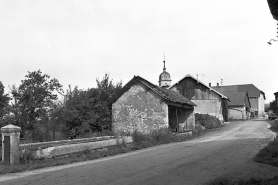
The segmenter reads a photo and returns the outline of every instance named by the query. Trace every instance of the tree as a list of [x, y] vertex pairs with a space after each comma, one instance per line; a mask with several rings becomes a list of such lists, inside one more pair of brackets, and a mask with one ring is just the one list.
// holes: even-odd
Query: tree
[[273, 110], [273, 112], [276, 112], [277, 111], [277, 107], [275, 99], [274, 101], [270, 102], [270, 105], [269, 110]]
[[109, 74], [107, 73], [106, 72], [104, 77], [101, 81], [98, 79], [96, 79], [98, 90], [100, 94], [99, 97], [103, 102], [108, 102], [109, 99], [114, 95], [121, 90], [122, 86], [122, 82], [121, 81], [115, 84], [113, 84], [113, 78], [111, 81], [109, 78]]
[[83, 137], [86, 133], [101, 132], [105, 130], [109, 130], [111, 127], [111, 107], [109, 107], [108, 100], [122, 88], [122, 84], [121, 82], [114, 84], [112, 80], [109, 79], [109, 75], [105, 74], [104, 78], [102, 80], [96, 79], [97, 84], [97, 88], [92, 88], [85, 90], [81, 90], [76, 87], [72, 90], [70, 86], [65, 96], [65, 110], [64, 114], [67, 126], [70, 131], [70, 137]]
[[23, 130], [33, 130], [33, 140], [35, 139], [34, 136], [35, 136], [34, 131], [35, 126], [38, 121], [45, 120], [45, 118], [49, 117], [49, 112], [51, 111], [53, 103], [58, 99], [58, 93], [63, 93], [62, 86], [56, 78], [50, 79], [50, 76], [46, 74], [42, 74], [42, 73], [39, 69], [38, 71], [30, 72], [25, 76], [27, 78], [24, 80], [22, 80], [20, 85], [17, 89], [13, 89], [12, 94], [15, 100], [20, 108], [20, 118], [21, 126]]
[[[0, 80], [0, 123], [2, 123], [5, 115], [7, 114], [7, 109], [6, 109], [8, 105], [10, 98], [9, 99], [8, 94], [5, 94], [4, 90], [4, 86], [2, 82]], [[0, 125], [0, 126], [4, 126], [2, 125]]]

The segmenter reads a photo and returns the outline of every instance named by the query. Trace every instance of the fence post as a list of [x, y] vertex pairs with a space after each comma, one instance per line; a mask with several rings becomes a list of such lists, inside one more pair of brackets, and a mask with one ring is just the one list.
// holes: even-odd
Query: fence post
[[2, 162], [5, 164], [13, 164], [11, 165], [17, 164], [19, 163], [20, 155], [19, 149], [20, 139], [20, 132], [21, 128], [10, 124], [1, 128], [2, 140]]

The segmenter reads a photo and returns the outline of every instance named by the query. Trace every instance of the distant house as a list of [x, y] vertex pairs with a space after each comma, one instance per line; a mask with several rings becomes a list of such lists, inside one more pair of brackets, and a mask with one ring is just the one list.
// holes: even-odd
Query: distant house
[[228, 98], [224, 95], [203, 83], [197, 79], [190, 75], [187, 75], [181, 79], [177, 82], [170, 86], [169, 89], [179, 93], [187, 98], [197, 105], [198, 106], [194, 109], [196, 113], [207, 114], [217, 117], [220, 121], [227, 121], [228, 119]]
[[263, 117], [264, 115], [265, 94], [265, 93], [252, 84], [245, 84], [243, 85], [239, 85], [221, 86], [214, 86], [213, 88], [218, 91], [221, 92], [247, 92], [249, 97], [249, 99], [251, 106], [251, 112], [256, 116]]
[[251, 105], [249, 99], [248, 93], [246, 92], [222, 92], [223, 94], [229, 98], [230, 102], [228, 102], [229, 111], [228, 115], [230, 120], [243, 120], [250, 119], [250, 111]]
[[191, 130], [195, 129], [195, 123], [194, 108], [195, 104], [185, 97], [173, 91], [155, 85], [151, 83], [139, 76], [134, 76], [122, 89], [118, 95], [112, 99], [112, 130], [115, 132], [132, 132], [136, 130], [140, 131], [144, 133], [163, 128], [170, 128], [174, 131], [181, 132], [185, 130]]

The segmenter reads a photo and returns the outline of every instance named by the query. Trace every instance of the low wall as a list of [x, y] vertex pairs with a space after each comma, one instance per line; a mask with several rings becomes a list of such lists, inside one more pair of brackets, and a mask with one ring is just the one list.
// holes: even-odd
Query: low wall
[[100, 137], [84, 138], [80, 139], [64, 140], [54, 141], [46, 142], [32, 143], [24, 144], [20, 144], [20, 148], [27, 148], [25, 147], [32, 148], [40, 147], [43, 148], [53, 146], [63, 145], [70, 144], [84, 143], [91, 142], [101, 141], [106, 140], [113, 139], [116, 137], [114, 136], [102, 136]]
[[[90, 150], [112, 146], [114, 146], [118, 144], [126, 143], [130, 143], [133, 141], [131, 136], [126, 137], [122, 137], [110, 139], [107, 138], [113, 136], [106, 136], [106, 139], [101, 141], [91, 141], [89, 140], [94, 140], [93, 138], [89, 138], [87, 142], [84, 142], [84, 139], [80, 139], [78, 143], [73, 143], [78, 141], [71, 141], [71, 143], [66, 144], [47, 147], [46, 148], [46, 143], [38, 143], [26, 144], [20, 145], [21, 151], [22, 151], [22, 155], [26, 154], [28, 148], [33, 148], [37, 147], [37, 149], [32, 151], [30, 155], [29, 153], [28, 156], [34, 159], [49, 158], [51, 158], [57, 156], [66, 155], [68, 154], [80, 152], [86, 150]], [[46, 142], [50, 144], [48, 145], [53, 145], [53, 142]], [[42, 146], [44, 146], [43, 150]]]

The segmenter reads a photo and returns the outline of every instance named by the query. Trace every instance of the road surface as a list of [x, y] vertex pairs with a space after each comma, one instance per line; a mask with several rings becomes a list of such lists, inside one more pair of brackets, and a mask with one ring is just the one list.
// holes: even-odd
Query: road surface
[[63, 185], [61, 184], [74, 185], [82, 184], [89, 185], [126, 185], [130, 184], [134, 185], [169, 184], [201, 185], [219, 176], [239, 178], [242, 177], [246, 178], [251, 177], [271, 177], [278, 174], [278, 168], [263, 164], [257, 163], [252, 161], [253, 156], [270, 141], [275, 137], [275, 134], [268, 129], [269, 126], [264, 119], [256, 119], [258, 120], [240, 121], [234, 122], [221, 128], [189, 141], [159, 146], [125, 154], [101, 159], [62, 166], [14, 174], [9, 174], [0, 176], [0, 185], [12, 184], [17, 185], [49, 185]]

